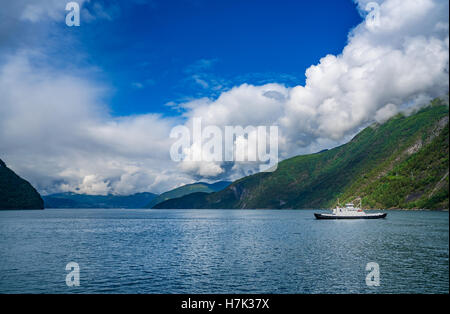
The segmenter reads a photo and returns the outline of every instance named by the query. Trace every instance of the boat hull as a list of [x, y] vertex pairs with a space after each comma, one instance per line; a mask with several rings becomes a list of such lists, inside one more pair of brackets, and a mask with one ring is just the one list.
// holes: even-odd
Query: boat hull
[[315, 219], [326, 220], [348, 219], [379, 219], [387, 217], [387, 213], [371, 214], [366, 215], [350, 216], [341, 216], [328, 214], [324, 214], [314, 213], [314, 216], [317, 218]]

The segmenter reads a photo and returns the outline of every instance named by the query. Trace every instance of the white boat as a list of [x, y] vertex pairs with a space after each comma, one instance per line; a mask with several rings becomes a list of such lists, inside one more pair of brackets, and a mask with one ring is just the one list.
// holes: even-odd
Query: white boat
[[317, 219], [375, 219], [384, 218], [388, 215], [385, 213], [380, 213], [368, 214], [364, 212], [361, 208], [355, 207], [353, 203], [348, 203], [343, 207], [337, 206], [333, 209], [331, 214], [327, 214], [313, 213]]

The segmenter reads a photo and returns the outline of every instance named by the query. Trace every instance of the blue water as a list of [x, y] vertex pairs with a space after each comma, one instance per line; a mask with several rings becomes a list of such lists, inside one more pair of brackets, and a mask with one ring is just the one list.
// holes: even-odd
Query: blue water
[[[168, 210], [72, 209], [54, 210], [49, 209], [42, 211], [0, 211], [0, 293], [449, 293], [449, 217], [447, 212], [421, 212], [389, 211], [387, 219], [380, 220], [318, 221], [313, 218], [313, 211], [239, 210]], [[66, 286], [66, 264], [73, 261], [80, 265], [80, 287]], [[366, 286], [366, 266], [367, 262], [377, 262], [380, 268], [380, 287]]]

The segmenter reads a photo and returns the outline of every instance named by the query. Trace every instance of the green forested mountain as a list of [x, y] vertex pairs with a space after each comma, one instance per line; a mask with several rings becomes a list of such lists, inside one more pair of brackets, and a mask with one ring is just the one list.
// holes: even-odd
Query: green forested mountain
[[8, 168], [4, 162], [0, 159], [0, 209], [44, 209], [42, 198], [29, 182], [21, 178]]
[[410, 116], [398, 115], [381, 125], [375, 124], [368, 127], [358, 134], [347, 144], [319, 153], [294, 157], [280, 162], [276, 171], [272, 173], [259, 173], [236, 181], [227, 188], [219, 192], [210, 194], [198, 193], [160, 203], [154, 208], [326, 208], [335, 205], [339, 198], [341, 202], [354, 201], [361, 197], [363, 208], [407, 208], [448, 209], [449, 134], [448, 123], [448, 106], [436, 99], [427, 107]]
[[232, 183], [228, 181], [220, 181], [211, 184], [203, 182], [199, 182], [182, 186], [166, 192], [153, 199], [150, 203], [145, 206], [147, 208], [152, 208], [158, 204], [165, 201], [172, 199], [181, 197], [190, 194], [199, 192], [208, 193], [218, 192], [218, 191], [222, 190]]
[[157, 196], [156, 194], [146, 192], [123, 196], [121, 195], [94, 195], [80, 194], [69, 192], [61, 193], [48, 195], [43, 197], [45, 205], [45, 208], [142, 208]]

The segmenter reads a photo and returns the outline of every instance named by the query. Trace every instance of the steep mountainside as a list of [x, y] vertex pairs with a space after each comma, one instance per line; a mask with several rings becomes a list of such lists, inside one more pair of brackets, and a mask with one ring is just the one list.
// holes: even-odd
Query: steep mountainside
[[44, 209], [42, 198], [29, 182], [21, 178], [8, 168], [4, 162], [0, 159], [0, 209]]
[[222, 190], [232, 183], [228, 181], [220, 181], [212, 184], [207, 183], [203, 182], [199, 182], [182, 186], [166, 192], [153, 199], [149, 204], [147, 204], [146, 208], [152, 208], [160, 203], [174, 198], [178, 198], [186, 195], [199, 192], [210, 193], [217, 192]]
[[449, 166], [448, 133], [448, 107], [437, 98], [431, 105], [410, 116], [398, 115], [381, 125], [375, 124], [363, 130], [348, 143], [336, 148], [309, 155], [299, 156], [280, 162], [276, 171], [272, 173], [261, 173], [240, 179], [222, 191], [210, 194], [197, 194], [160, 203], [156, 208], [325, 208], [335, 205], [339, 197], [341, 202], [362, 200], [363, 208], [422, 208], [435, 209], [448, 208], [448, 172]]
[[45, 208], [142, 208], [158, 195], [151, 193], [138, 193], [131, 195], [124, 196], [116, 195], [90, 195], [67, 192], [68, 193], [60, 193], [44, 196]]

